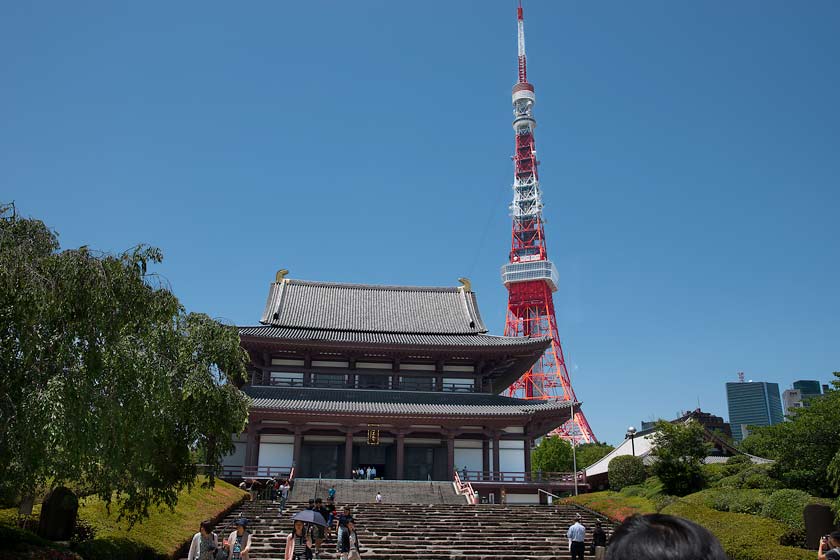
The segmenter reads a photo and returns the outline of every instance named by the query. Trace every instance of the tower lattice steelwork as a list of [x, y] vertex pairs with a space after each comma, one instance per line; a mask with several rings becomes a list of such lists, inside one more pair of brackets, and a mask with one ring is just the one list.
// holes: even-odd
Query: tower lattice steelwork
[[[534, 136], [536, 122], [532, 114], [535, 101], [534, 86], [528, 82], [524, 35], [523, 9], [520, 2], [517, 12], [518, 40], [518, 81], [512, 91], [515, 137], [513, 201], [510, 207], [512, 215], [512, 244], [508, 263], [502, 267], [502, 278], [509, 294], [505, 331], [505, 336], [551, 336], [552, 344], [530, 370], [508, 389], [510, 396], [528, 399], [550, 399], [577, 402], [567, 370], [557, 328], [553, 298], [558, 285], [558, 275], [555, 265], [548, 259], [542, 216], [542, 204]], [[595, 437], [583, 413], [579, 409], [567, 423], [552, 432], [574, 442], [595, 442]]]

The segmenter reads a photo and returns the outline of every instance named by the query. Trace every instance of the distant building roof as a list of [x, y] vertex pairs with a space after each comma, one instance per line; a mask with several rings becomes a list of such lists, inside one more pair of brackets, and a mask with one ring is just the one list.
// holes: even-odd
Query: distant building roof
[[541, 413], [560, 415], [570, 410], [570, 403], [561, 401], [541, 401], [517, 399], [492, 394], [431, 392], [358, 390], [247, 386], [242, 390], [253, 399], [252, 409], [262, 409], [307, 412], [323, 414], [337, 413], [354, 414], [407, 414], [430, 415], [498, 416], [525, 416]]
[[[655, 429], [641, 431], [636, 434], [633, 441], [628, 438], [621, 442], [615, 449], [595, 463], [586, 468], [586, 477], [606, 474], [611, 460], [617, 456], [631, 455], [635, 447], [635, 456], [642, 458], [645, 464], [651, 464], [655, 458], [651, 455], [653, 448], [653, 440], [656, 433]], [[732, 455], [741, 454], [746, 455], [755, 464], [771, 463], [771, 460], [747, 454], [739, 451], [724, 441], [704, 427], [707, 439], [724, 447], [724, 450]], [[718, 463], [727, 461], [728, 456], [709, 455], [704, 459], [704, 463]]]

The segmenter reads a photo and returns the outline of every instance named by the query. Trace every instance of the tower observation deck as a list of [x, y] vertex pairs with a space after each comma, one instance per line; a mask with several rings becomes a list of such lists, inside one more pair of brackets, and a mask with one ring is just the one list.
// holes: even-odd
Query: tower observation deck
[[[509, 293], [504, 336], [551, 337], [551, 345], [528, 371], [507, 389], [510, 396], [528, 399], [568, 401], [571, 405], [577, 403], [564, 358], [557, 326], [553, 297], [559, 286], [559, 276], [555, 265], [548, 259], [542, 213], [543, 208], [534, 135], [536, 123], [533, 113], [536, 89], [527, 79], [523, 10], [520, 2], [517, 10], [518, 46], [518, 80], [512, 91], [515, 136], [513, 200], [510, 206], [512, 218], [512, 234], [509, 261], [501, 268], [502, 280]], [[582, 411], [578, 409], [568, 421], [551, 432], [573, 442], [594, 442], [596, 439]]]

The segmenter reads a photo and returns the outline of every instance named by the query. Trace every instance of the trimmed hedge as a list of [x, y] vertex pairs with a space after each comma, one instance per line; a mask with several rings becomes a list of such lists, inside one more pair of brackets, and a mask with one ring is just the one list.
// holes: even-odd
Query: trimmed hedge
[[689, 495], [682, 499], [688, 503], [705, 507], [719, 511], [760, 515], [772, 492], [762, 489], [733, 489], [711, 488]]
[[803, 491], [792, 489], [783, 489], [775, 491], [771, 494], [762, 511], [763, 516], [780, 521], [792, 528], [804, 530], [805, 529], [803, 512], [805, 507], [810, 503], [812, 499], [810, 495]]
[[645, 482], [646, 478], [646, 470], [642, 459], [634, 456], [619, 456], [612, 459], [608, 465], [608, 479], [611, 490], [620, 490], [628, 486], [641, 484]]
[[[760, 465], [753, 465], [734, 474], [725, 477], [712, 484], [714, 487], [744, 489], [766, 489], [773, 490], [780, 489], [783, 484], [769, 476], [768, 467]], [[737, 469], [741, 465], [736, 465]]]
[[76, 551], [86, 560], [112, 560], [118, 558], [122, 560], [168, 560], [168, 555], [159, 553], [149, 546], [141, 543], [124, 538], [112, 538], [89, 540], [81, 543], [76, 547]]
[[0, 554], [4, 558], [33, 558], [50, 558], [56, 560], [80, 560], [80, 556], [51, 541], [42, 538], [30, 531], [13, 526], [0, 524], [0, 549], [7, 551], [13, 551], [17, 553], [8, 556]]
[[709, 529], [720, 541], [728, 557], [732, 560], [813, 560], [814, 552], [778, 544], [789, 531], [785, 525], [777, 521], [752, 515], [717, 511], [703, 506], [689, 503], [683, 499], [663, 509], [663, 513], [684, 517]]

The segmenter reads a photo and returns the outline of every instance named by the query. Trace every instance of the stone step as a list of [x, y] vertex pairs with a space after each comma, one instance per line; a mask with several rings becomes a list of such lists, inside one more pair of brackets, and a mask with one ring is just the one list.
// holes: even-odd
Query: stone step
[[[351, 508], [357, 523], [365, 560], [541, 560], [570, 558], [565, 532], [577, 513], [581, 514], [585, 525], [593, 527], [595, 516], [573, 506], [561, 505], [476, 505], [439, 503], [403, 504], [386, 504], [354, 503]], [[233, 529], [235, 520], [240, 516], [248, 517], [253, 536], [251, 560], [276, 560], [283, 557], [287, 533], [292, 529], [291, 516], [308, 505], [302, 502], [290, 502], [285, 512], [279, 512], [279, 504], [267, 501], [247, 502], [218, 524], [216, 531], [225, 536]], [[324, 540], [321, 556], [322, 560], [339, 560], [335, 550], [335, 536]]]

